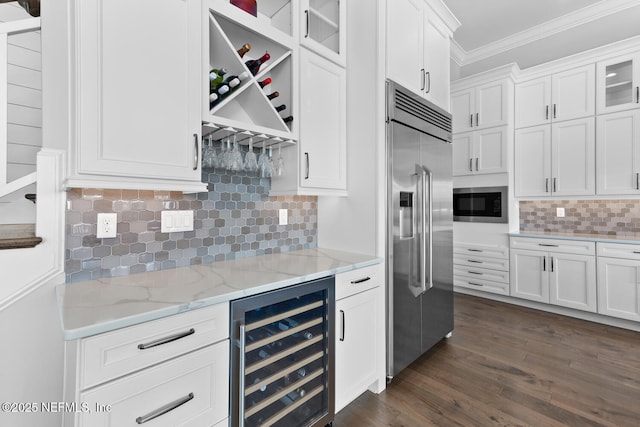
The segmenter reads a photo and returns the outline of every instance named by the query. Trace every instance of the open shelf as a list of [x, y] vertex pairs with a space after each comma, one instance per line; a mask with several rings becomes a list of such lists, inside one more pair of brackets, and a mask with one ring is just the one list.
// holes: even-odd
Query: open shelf
[[[285, 123], [282, 118], [291, 115], [295, 116], [295, 101], [293, 79], [293, 46], [281, 43], [284, 39], [274, 40], [267, 37], [257, 28], [250, 29], [240, 24], [218, 10], [209, 10], [208, 22], [209, 32], [205, 50], [208, 55], [203, 66], [203, 81], [208, 83], [209, 69], [226, 67], [229, 75], [238, 75], [242, 72], [249, 72], [245, 62], [260, 57], [266, 52], [270, 53], [271, 59], [264, 63], [257, 74], [249, 77], [211, 109], [208, 100], [208, 89], [203, 96], [203, 138], [213, 130], [218, 134], [220, 129], [232, 129], [235, 133], [247, 131], [254, 136], [263, 135], [262, 139], [287, 144], [296, 143], [296, 122]], [[269, 3], [272, 9], [267, 12], [280, 16], [291, 4], [282, 0]], [[247, 42], [252, 48], [241, 58], [236, 51]], [[258, 83], [270, 77], [273, 83], [261, 88]], [[270, 101], [266, 95], [278, 90], [280, 96]], [[276, 111], [274, 106], [286, 105], [286, 109], [280, 113]]]

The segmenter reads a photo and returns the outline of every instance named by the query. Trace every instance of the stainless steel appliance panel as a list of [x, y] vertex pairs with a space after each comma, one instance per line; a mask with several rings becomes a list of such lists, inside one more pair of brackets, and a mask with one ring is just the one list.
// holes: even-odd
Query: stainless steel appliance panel
[[392, 82], [388, 82], [387, 169], [387, 289], [388, 327], [387, 372], [390, 379], [453, 330], [452, 200], [451, 117], [447, 113]]

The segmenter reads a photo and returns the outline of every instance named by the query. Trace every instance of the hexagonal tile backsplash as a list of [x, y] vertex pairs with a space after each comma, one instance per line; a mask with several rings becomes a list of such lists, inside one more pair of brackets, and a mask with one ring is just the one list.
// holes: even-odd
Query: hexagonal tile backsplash
[[[225, 173], [226, 172], [203, 172], [203, 182], [209, 183], [209, 193], [185, 194], [179, 192], [94, 189], [72, 189], [67, 193], [65, 270], [67, 282], [74, 282], [212, 262], [315, 247], [317, 243], [317, 196], [268, 196], [270, 180], [254, 176]], [[194, 230], [189, 232], [161, 233], [160, 228], [161, 210], [194, 210]], [[96, 234], [97, 213], [116, 212], [118, 217], [116, 238], [97, 239]], [[288, 209], [288, 225], [278, 225], [278, 209]]]

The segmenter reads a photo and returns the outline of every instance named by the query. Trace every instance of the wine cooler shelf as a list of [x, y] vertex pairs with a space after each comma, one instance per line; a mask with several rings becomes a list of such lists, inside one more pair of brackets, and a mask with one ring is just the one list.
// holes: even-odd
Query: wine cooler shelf
[[332, 342], [333, 294], [334, 278], [327, 278], [286, 289], [232, 302], [234, 346], [232, 392], [233, 403], [232, 425], [258, 426], [324, 425], [333, 418], [333, 377]]

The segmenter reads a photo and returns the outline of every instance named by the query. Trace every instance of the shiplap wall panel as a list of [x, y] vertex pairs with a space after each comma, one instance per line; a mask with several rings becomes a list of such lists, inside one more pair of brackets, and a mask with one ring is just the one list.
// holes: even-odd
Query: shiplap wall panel
[[[40, 30], [8, 35], [6, 58], [1, 59], [6, 62], [8, 82], [7, 87], [7, 108], [7, 145], [6, 150], [7, 158], [6, 181], [10, 182], [36, 171], [36, 156], [42, 145], [42, 122], [41, 35]], [[0, 199], [0, 223], [9, 223], [16, 220], [9, 218], [16, 209], [20, 211], [21, 222], [31, 222], [23, 217], [31, 217], [35, 222], [35, 210], [32, 204], [24, 203], [24, 194], [34, 191], [35, 184], [21, 190], [19, 195], [14, 193]], [[0, 23], [31, 18], [22, 8], [14, 3], [0, 4]]]

